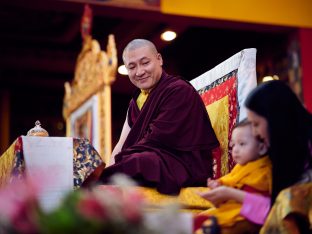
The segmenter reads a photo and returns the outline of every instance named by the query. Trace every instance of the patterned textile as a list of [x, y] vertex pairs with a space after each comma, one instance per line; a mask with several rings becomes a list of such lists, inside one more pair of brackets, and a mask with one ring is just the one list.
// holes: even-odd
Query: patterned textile
[[74, 163], [73, 161], [74, 169], [74, 186], [75, 188], [79, 188], [85, 180], [87, 178], [100, 166], [104, 163], [101, 158], [97, 151], [94, 148], [87, 139], [82, 139], [74, 138], [73, 140], [74, 152]]
[[256, 86], [256, 49], [252, 48], [243, 50], [221, 63], [219, 65], [191, 81], [191, 83], [200, 94], [206, 107], [208, 113], [213, 127], [221, 146], [222, 152], [221, 157], [214, 157], [214, 177], [217, 178], [228, 173], [235, 166], [229, 147], [229, 143], [234, 125], [239, 121], [246, 117], [246, 112], [243, 104], [250, 90]]
[[[259, 234], [259, 231], [261, 227], [260, 225], [257, 225], [246, 220], [241, 221], [236, 223], [234, 226], [228, 227], [224, 227], [220, 228], [217, 223], [211, 223], [213, 222], [202, 224], [202, 219], [207, 220], [208, 216], [198, 216], [194, 222], [194, 234], [208, 234], [206, 233], [213, 234]], [[210, 221], [214, 217], [209, 217]], [[197, 227], [202, 227], [203, 228], [199, 228]]]
[[[73, 154], [74, 152], [73, 169], [74, 173], [73, 178], [74, 188], [79, 188], [86, 179], [98, 168], [104, 164], [100, 156], [87, 139], [83, 139], [73, 138]], [[12, 183], [12, 180], [22, 178], [24, 175], [25, 167], [25, 163], [23, 154], [22, 137], [19, 137], [0, 158], [0, 167], [1, 171], [0, 176], [0, 187], [8, 183]]]
[[298, 215], [309, 222], [311, 227], [312, 223], [312, 183], [305, 183], [307, 184], [296, 185], [286, 189], [282, 190], [279, 194], [273, 206], [265, 223], [260, 232], [262, 234], [272, 234], [276, 233], [285, 234], [297, 233], [296, 223], [292, 222], [292, 220], [286, 219], [291, 215]]
[[10, 181], [11, 183], [13, 179], [19, 179], [23, 177], [24, 175], [23, 173], [25, 169], [25, 163], [23, 155], [23, 150], [22, 137], [18, 137], [15, 144], [14, 151], [14, 165], [12, 171], [11, 181]]
[[12, 168], [14, 168], [15, 162], [16, 162], [16, 158], [14, 156], [15, 146], [17, 141], [15, 141], [6, 151], [0, 158], [0, 188], [6, 185], [10, 180]]
[[[221, 168], [221, 174], [220, 171], [216, 171], [215, 176], [217, 178], [227, 173], [230, 167], [231, 169], [235, 164], [230, 153], [228, 148], [233, 127], [235, 126], [238, 109], [236, 95], [237, 97], [236, 81], [237, 83], [237, 69], [231, 73], [213, 83], [213, 85], [207, 89], [207, 87], [198, 91], [202, 98], [206, 107], [208, 113], [210, 113], [210, 119], [211, 121], [223, 151], [221, 158], [215, 158], [214, 161], [215, 168]], [[220, 85], [213, 86], [217, 83]]]

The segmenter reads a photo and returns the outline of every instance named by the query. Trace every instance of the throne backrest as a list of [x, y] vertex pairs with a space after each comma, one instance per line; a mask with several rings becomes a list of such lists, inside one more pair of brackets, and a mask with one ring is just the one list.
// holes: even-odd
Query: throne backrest
[[88, 139], [101, 156], [103, 161], [108, 165], [111, 152], [111, 85], [114, 81], [116, 77], [117, 65], [117, 51], [114, 36], [109, 34], [106, 52], [101, 50], [99, 42], [90, 36], [85, 38], [82, 49], [78, 57], [75, 70], [74, 78], [71, 83], [65, 82], [65, 95], [63, 103], [63, 115], [66, 122], [66, 135], [77, 138], [84, 138]]
[[251, 48], [242, 50], [205, 73], [194, 79], [191, 82], [200, 95], [205, 105], [214, 130], [220, 143], [221, 155], [215, 154], [214, 157], [214, 177], [217, 178], [226, 174], [232, 169], [235, 164], [233, 160], [229, 146], [232, 131], [235, 124], [246, 117], [246, 111], [244, 106], [244, 102], [248, 94], [257, 85], [256, 72], [256, 48]]

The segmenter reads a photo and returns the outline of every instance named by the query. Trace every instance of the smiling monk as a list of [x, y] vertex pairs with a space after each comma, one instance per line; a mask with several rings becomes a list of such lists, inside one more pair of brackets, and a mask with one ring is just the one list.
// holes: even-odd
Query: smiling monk
[[122, 173], [127, 174], [143, 186], [156, 187], [160, 193], [169, 194], [177, 194], [181, 187], [206, 186], [206, 179], [213, 175], [212, 160], [212, 150], [220, 146], [212, 127], [206, 109], [198, 93], [188, 82], [176, 76], [169, 75], [162, 69], [163, 61], [162, 57], [152, 42], [142, 39], [135, 39], [126, 46], [123, 52], [123, 60], [128, 72], [129, 79], [137, 88], [130, 102], [125, 122], [118, 142], [113, 151], [111, 159], [111, 165], [102, 172], [100, 179], [101, 183], [107, 183], [110, 176], [116, 173]]

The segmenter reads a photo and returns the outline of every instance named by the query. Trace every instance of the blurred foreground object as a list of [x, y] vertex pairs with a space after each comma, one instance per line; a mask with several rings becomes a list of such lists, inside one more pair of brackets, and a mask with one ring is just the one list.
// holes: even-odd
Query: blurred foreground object
[[74, 190], [68, 193], [56, 208], [49, 212], [45, 212], [40, 205], [40, 196], [37, 190], [46, 182], [38, 176], [36, 181], [29, 181], [28, 179], [18, 180], [11, 184], [0, 190], [0, 233], [19, 233], [23, 234], [30, 233], [98, 233], [121, 234], [125, 233], [134, 234], [191, 234], [192, 228], [192, 214], [188, 213], [178, 213], [179, 206], [172, 204], [153, 212], [147, 212], [145, 200], [141, 193], [133, 188], [133, 182], [123, 176], [115, 177], [114, 185], [109, 187], [97, 186], [87, 190], [84, 189]]

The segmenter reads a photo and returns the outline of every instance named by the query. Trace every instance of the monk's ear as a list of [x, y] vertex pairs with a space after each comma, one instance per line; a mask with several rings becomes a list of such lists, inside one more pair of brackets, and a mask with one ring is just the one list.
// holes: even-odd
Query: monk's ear
[[259, 155], [263, 156], [264, 155], [266, 154], [268, 150], [268, 146], [263, 142], [260, 142], [259, 145]]
[[157, 58], [160, 62], [161, 67], [163, 65], [163, 61], [162, 57], [160, 53], [157, 54]]

